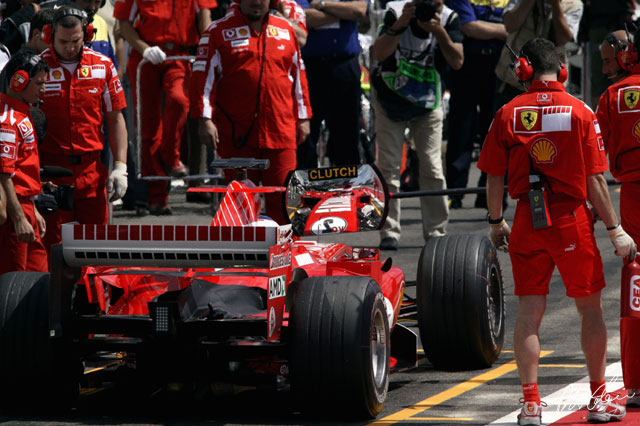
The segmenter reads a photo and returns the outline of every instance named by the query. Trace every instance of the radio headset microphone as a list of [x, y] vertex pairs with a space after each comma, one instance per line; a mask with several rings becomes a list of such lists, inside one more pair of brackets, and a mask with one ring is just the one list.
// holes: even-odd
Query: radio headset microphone
[[[512, 54], [514, 61], [519, 58], [518, 57], [518, 56], [510, 46], [508, 43], [505, 43], [505, 45], [508, 49], [511, 54]], [[513, 69], [513, 62], [511, 66]]]
[[69, 169], [57, 166], [41, 166], [40, 171], [40, 178], [43, 179], [69, 177], [73, 176], [73, 171]]

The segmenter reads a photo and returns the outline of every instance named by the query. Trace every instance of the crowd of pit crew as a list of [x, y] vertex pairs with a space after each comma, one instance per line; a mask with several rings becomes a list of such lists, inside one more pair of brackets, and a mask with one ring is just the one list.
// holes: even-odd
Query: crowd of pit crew
[[[556, 92], [549, 94], [537, 83], [518, 81], [511, 68], [526, 43], [535, 37], [546, 39], [561, 63], [566, 63], [566, 45], [583, 41], [583, 53], [591, 56], [590, 104], [604, 123], [600, 147], [616, 154], [627, 149], [625, 128], [640, 141], [640, 126], [616, 115], [610, 83], [640, 75], [633, 45], [635, 1], [525, 0], [428, 0], [383, 2], [319, 0], [175, 0], [159, 1], [119, 0], [106, 5], [106, 0], [18, 0], [3, 2], [0, 59], [0, 203], [0, 272], [20, 270], [48, 271], [47, 253], [60, 239], [60, 223], [107, 224], [110, 203], [124, 197], [123, 208], [137, 208], [140, 214], [169, 215], [170, 180], [138, 181], [131, 148], [139, 118], [142, 175], [178, 178], [206, 172], [206, 162], [215, 156], [269, 158], [270, 170], [249, 176], [257, 183], [281, 186], [289, 170], [318, 167], [318, 141], [329, 133], [321, 152], [332, 166], [376, 162], [393, 193], [409, 178], [421, 190], [467, 187], [474, 147], [483, 143], [496, 112], [522, 93], [539, 92], [538, 103], [566, 97], [562, 84], [551, 84]], [[623, 182], [621, 227], [613, 210], [601, 212], [619, 256], [633, 257], [640, 234], [632, 217], [640, 197], [634, 197], [639, 176], [635, 160], [609, 165], [615, 177]], [[421, 198], [424, 240], [445, 235], [450, 209], [462, 208], [463, 195]], [[540, 424], [541, 406], [531, 352], [515, 349], [523, 384], [524, 406], [518, 424]], [[505, 247], [511, 230], [501, 215], [508, 205], [505, 195], [497, 191], [478, 195], [473, 207], [488, 210], [493, 244]], [[640, 335], [639, 321], [623, 321], [623, 365], [629, 405], [640, 405], [640, 379], [627, 360], [640, 358], [629, 337]], [[607, 397], [600, 366], [591, 374], [593, 420], [608, 421], [624, 417], [624, 406]], [[519, 135], [491, 136], [478, 168], [483, 170], [478, 186], [501, 187], [505, 165], [487, 160], [488, 155], [501, 155], [499, 137], [517, 140]], [[401, 234], [401, 201], [392, 199], [387, 220], [381, 232], [380, 250], [398, 250]], [[33, 201], [43, 190], [57, 194], [72, 186], [72, 209], [58, 208], [41, 215]], [[374, 130], [363, 117], [363, 75], [369, 76], [374, 91], [367, 97], [375, 114]], [[538, 290], [522, 290], [516, 281], [516, 293], [521, 296], [519, 311], [543, 315], [526, 297], [546, 295]], [[74, 175], [40, 182], [41, 165], [69, 168]], [[266, 195], [266, 213], [281, 224], [285, 222], [277, 195]], [[415, 151], [419, 166], [403, 175], [401, 166], [406, 149]], [[601, 175], [607, 166], [577, 156], [594, 175]], [[360, 34], [374, 33], [370, 50], [362, 55]], [[537, 325], [528, 320], [523, 340], [537, 337]], [[529, 80], [548, 74], [534, 59]], [[585, 351], [589, 359], [606, 353], [599, 339], [593, 352]], [[635, 113], [639, 92], [626, 105], [626, 112]], [[515, 276], [527, 269], [526, 260], [514, 263]], [[586, 202], [579, 191], [571, 213]], [[445, 121], [445, 87], [450, 94], [448, 117]], [[187, 194], [187, 201], [200, 201], [201, 194]], [[596, 119], [587, 107], [584, 120]], [[599, 298], [600, 286], [587, 295]], [[536, 125], [530, 114], [527, 132]], [[593, 258], [601, 258], [596, 246]], [[446, 155], [442, 150], [446, 133]]]

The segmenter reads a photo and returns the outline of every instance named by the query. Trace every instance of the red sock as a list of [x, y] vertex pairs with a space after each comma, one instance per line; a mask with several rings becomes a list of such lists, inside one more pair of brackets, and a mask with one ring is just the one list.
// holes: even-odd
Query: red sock
[[592, 397], [593, 398], [600, 398], [604, 395], [606, 394], [606, 385], [604, 380], [600, 382], [590, 382], [590, 386]]
[[540, 405], [540, 400], [537, 383], [529, 383], [527, 384], [523, 384], [522, 387], [525, 402], [535, 402]]

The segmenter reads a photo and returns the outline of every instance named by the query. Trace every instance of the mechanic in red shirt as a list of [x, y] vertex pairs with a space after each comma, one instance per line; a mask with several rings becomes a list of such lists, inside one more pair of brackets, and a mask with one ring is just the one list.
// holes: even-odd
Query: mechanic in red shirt
[[[606, 332], [601, 303], [601, 291], [605, 286], [601, 256], [595, 241], [592, 216], [586, 202], [587, 198], [604, 222], [618, 256], [635, 256], [636, 246], [619, 224], [611, 202], [603, 173], [607, 168], [604, 146], [596, 117], [587, 105], [566, 93], [564, 86], [558, 80], [563, 67], [553, 44], [546, 39], [534, 38], [523, 45], [514, 69], [528, 91], [512, 100], [497, 112], [485, 141], [477, 166], [488, 174], [487, 191], [491, 240], [497, 248], [508, 249], [512, 264], [516, 295], [519, 300], [514, 336], [514, 351], [524, 395], [524, 405], [518, 419], [519, 424], [540, 424], [541, 402], [537, 387], [538, 361], [540, 352], [539, 331], [553, 270], [557, 266], [569, 297], [574, 299], [582, 324], [581, 340], [590, 379], [592, 398], [588, 406], [588, 421], [604, 422], [621, 419], [626, 414], [625, 407], [607, 395], [605, 387], [606, 349]], [[504, 188], [504, 177], [508, 170], [509, 195], [518, 201], [514, 219], [512, 233], [502, 216], [502, 199]]]
[[45, 235], [46, 226], [43, 218], [35, 207], [31, 198], [41, 193], [40, 166], [35, 130], [29, 112], [29, 105], [37, 103], [44, 88], [49, 66], [38, 56], [31, 53], [16, 53], [6, 65], [7, 75], [9, 79], [6, 93], [0, 94], [0, 186], [5, 192], [0, 191], [4, 203], [5, 193], [9, 220], [0, 227], [0, 244], [3, 253], [0, 257], [0, 274], [12, 271], [48, 271], [47, 254], [41, 239]]
[[[188, 113], [189, 104], [188, 93], [190, 73], [190, 63], [186, 60], [165, 60], [167, 56], [189, 56], [188, 48], [198, 45], [199, 33], [203, 33], [211, 21], [210, 8], [216, 8], [217, 0], [176, 0], [154, 1], [124, 0], [115, 3], [114, 14], [120, 25], [120, 32], [132, 47], [127, 67], [127, 71], [134, 96], [134, 105], [137, 94], [136, 81], [137, 67], [144, 58], [149, 62], [142, 67], [140, 80], [141, 108], [141, 142], [142, 174], [146, 176], [169, 176], [180, 177], [187, 175], [186, 168], [180, 160], [180, 145]], [[150, 213], [158, 215], [172, 214], [168, 204], [168, 194], [169, 186], [167, 181], [148, 181], [148, 200]], [[164, 113], [162, 107], [164, 101]]]
[[[60, 228], [62, 223], [77, 221], [83, 224], [108, 224], [108, 210], [107, 191], [111, 201], [121, 198], [127, 190], [127, 169], [126, 165], [127, 135], [124, 119], [121, 111], [126, 105], [124, 93], [114, 65], [108, 57], [83, 46], [84, 41], [91, 38], [85, 11], [66, 6], [57, 10], [53, 25], [45, 27], [46, 38], [52, 42], [52, 47], [43, 52], [42, 56], [50, 68], [41, 107], [47, 118], [48, 126], [45, 138], [39, 149], [43, 164], [60, 166], [73, 170], [73, 177], [52, 179], [55, 184], [74, 185], [74, 207], [72, 211], [58, 210], [45, 216], [48, 231], [44, 241], [47, 248], [61, 241]], [[106, 122], [111, 148], [114, 158], [114, 167], [110, 174], [100, 160], [100, 155], [104, 145], [103, 122]]]
[[[640, 226], [638, 222], [640, 207], [640, 118], [640, 65], [635, 54], [640, 46], [637, 42], [632, 43], [622, 42], [612, 34], [613, 38], [607, 38], [606, 42], [610, 44], [617, 61], [624, 60], [620, 53], [627, 53], [626, 57], [627, 61], [621, 71], [611, 75], [622, 77], [602, 94], [597, 111], [597, 116], [608, 153], [611, 173], [621, 183], [620, 200], [620, 209], [621, 223], [636, 243], [640, 243]], [[624, 383], [628, 391], [627, 406], [640, 406], [640, 339], [640, 319], [629, 317], [621, 317], [620, 322], [621, 348], [621, 359]], [[631, 72], [625, 77], [625, 69]], [[639, 40], [637, 32], [634, 40]]]
[[[248, 177], [257, 184], [281, 186], [288, 172], [296, 168], [296, 145], [304, 140], [309, 131], [310, 110], [306, 78], [294, 29], [286, 19], [269, 12], [270, 0], [240, 0], [239, 8], [231, 10], [224, 18], [214, 22], [203, 36], [198, 47], [198, 55], [193, 67], [194, 76], [191, 113], [193, 117], [200, 117], [199, 132], [203, 141], [213, 147], [221, 158], [240, 157], [250, 157], [270, 160], [270, 168], [262, 174], [252, 170]], [[266, 209], [269, 216], [280, 224], [286, 223], [282, 210], [279, 194], [268, 194], [266, 198]]]

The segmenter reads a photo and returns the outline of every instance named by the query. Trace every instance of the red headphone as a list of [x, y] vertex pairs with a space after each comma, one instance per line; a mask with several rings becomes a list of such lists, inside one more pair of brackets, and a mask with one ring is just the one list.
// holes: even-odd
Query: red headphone
[[614, 48], [616, 61], [618, 65], [623, 71], [630, 72], [632, 67], [638, 62], [638, 54], [633, 44], [628, 40], [625, 42], [618, 39], [613, 33], [609, 33], [606, 37], [606, 41]]
[[42, 39], [44, 43], [52, 45], [54, 40], [54, 28], [58, 21], [59, 21], [66, 16], [74, 16], [80, 19], [82, 24], [84, 36], [84, 43], [89, 43], [93, 40], [96, 30], [92, 24], [88, 22], [88, 15], [82, 10], [69, 7], [71, 8], [63, 8], [59, 9], [55, 16], [52, 24], [48, 24], [43, 27], [42, 34]]
[[[530, 62], [526, 56], [524, 57], [519, 57], [514, 61], [513, 68], [515, 74], [519, 81], [523, 82], [531, 80], [533, 77], [534, 71], [532, 66]], [[557, 78], [558, 82], [563, 83], [567, 80], [568, 74], [566, 67], [563, 63], [559, 63], [559, 67], [557, 71]]]
[[42, 59], [40, 56], [34, 54], [27, 57], [29, 58], [24, 61], [19, 58], [15, 58], [21, 62], [18, 64], [18, 68], [9, 79], [9, 88], [16, 92], [21, 92], [26, 89], [30, 81], [30, 73], [33, 69]]

